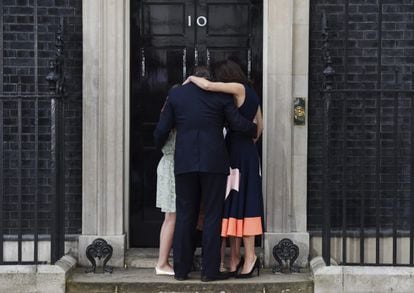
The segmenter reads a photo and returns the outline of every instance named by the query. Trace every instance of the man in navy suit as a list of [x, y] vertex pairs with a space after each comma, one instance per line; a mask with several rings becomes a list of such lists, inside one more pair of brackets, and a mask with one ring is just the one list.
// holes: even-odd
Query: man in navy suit
[[202, 198], [205, 215], [203, 229], [202, 245], [203, 249], [201, 281], [208, 281], [224, 279], [227, 277], [219, 272], [220, 260], [220, 238], [222, 214], [227, 177], [230, 168], [229, 159], [223, 136], [223, 127], [226, 120], [230, 128], [244, 133], [253, 138], [256, 134], [256, 125], [242, 117], [235, 106], [231, 95], [204, 91], [191, 83], [170, 90], [168, 99], [160, 115], [160, 119], [154, 132], [154, 138], [156, 146], [162, 148], [172, 128], [177, 128], [174, 169], [176, 184], [176, 221], [173, 247], [175, 279], [180, 280], [187, 279], [192, 266], [193, 254], [193, 237], [197, 222], [201, 198]]

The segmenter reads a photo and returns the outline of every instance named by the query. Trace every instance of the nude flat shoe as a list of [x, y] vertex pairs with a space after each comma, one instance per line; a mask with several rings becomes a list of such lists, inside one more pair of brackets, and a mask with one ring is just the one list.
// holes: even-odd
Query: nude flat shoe
[[167, 271], [160, 269], [156, 267], [155, 266], [155, 271], [156, 275], [163, 275], [174, 276], [174, 272]]

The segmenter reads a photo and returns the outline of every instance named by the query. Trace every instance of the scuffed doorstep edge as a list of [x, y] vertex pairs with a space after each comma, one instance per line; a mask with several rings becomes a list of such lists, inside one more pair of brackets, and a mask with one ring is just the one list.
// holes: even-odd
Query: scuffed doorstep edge
[[370, 266], [338, 266], [335, 262], [330, 266], [326, 266], [321, 256], [319, 256], [311, 260], [310, 266], [314, 279], [314, 293], [351, 292], [374, 292], [378, 293], [387, 292], [412, 293], [414, 286], [414, 267]]
[[31, 292], [54, 293], [64, 293], [66, 288], [66, 280], [70, 272], [76, 267], [77, 261], [72, 255], [65, 255], [53, 265], [10, 265], [0, 266], [0, 292]]
[[75, 268], [77, 263], [77, 259], [71, 255], [67, 254], [68, 255], [65, 255], [55, 263], [56, 264], [54, 265], [59, 267], [65, 272], [66, 276], [70, 273], [70, 271], [74, 269]]
[[336, 262], [331, 260], [331, 266], [326, 266], [325, 262], [321, 256], [313, 258], [310, 262], [310, 268], [313, 276], [314, 282], [314, 293], [322, 293], [343, 292], [344, 287], [343, 276], [343, 266], [337, 266]]

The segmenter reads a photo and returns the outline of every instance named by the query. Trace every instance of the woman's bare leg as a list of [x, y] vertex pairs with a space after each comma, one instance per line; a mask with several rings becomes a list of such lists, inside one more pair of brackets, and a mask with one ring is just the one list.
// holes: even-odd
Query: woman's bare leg
[[176, 212], [165, 212], [165, 218], [161, 228], [160, 235], [160, 241], [159, 256], [157, 264], [157, 268], [162, 270], [169, 271], [174, 271], [168, 260], [171, 248], [172, 248], [173, 239], [176, 217]]
[[236, 269], [240, 261], [240, 254], [241, 238], [239, 237], [230, 237], [230, 267], [229, 265], [230, 272], [234, 272]]
[[245, 259], [243, 267], [241, 273], [244, 274], [249, 273], [253, 267], [254, 264], [257, 257], [256, 258], [255, 249], [255, 236], [245, 236], [247, 237], [243, 237], [243, 240], [245, 252]]

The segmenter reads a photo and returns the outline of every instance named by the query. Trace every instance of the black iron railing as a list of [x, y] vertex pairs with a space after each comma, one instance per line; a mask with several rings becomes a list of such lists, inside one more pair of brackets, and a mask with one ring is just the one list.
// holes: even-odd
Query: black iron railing
[[[335, 89], [334, 84], [335, 73], [329, 49], [327, 19], [324, 13], [322, 17], [323, 39], [322, 49], [325, 65], [323, 72], [324, 80], [321, 93], [323, 104], [323, 154], [324, 160], [322, 164], [323, 183], [322, 206], [323, 210], [322, 239], [322, 255], [327, 265], [331, 263], [331, 243], [333, 239], [339, 240], [341, 255], [337, 257], [342, 265], [405, 265], [414, 266], [414, 79], [408, 89], [406, 84], [399, 83], [398, 67], [395, 71], [395, 85], [384, 84], [381, 78], [381, 46], [378, 47], [377, 86], [371, 89], [364, 84], [365, 69], [362, 69], [361, 86], [355, 90], [347, 88], [346, 80], [343, 89]], [[375, 242], [375, 257], [368, 257], [366, 244], [369, 238]], [[350, 239], [360, 252], [358, 256], [348, 254]], [[381, 24], [379, 25], [378, 39], [381, 45]], [[390, 239], [390, 245], [384, 245], [386, 238]], [[346, 47], [344, 66], [346, 75]], [[383, 10], [379, 9], [379, 20]], [[401, 245], [402, 241], [406, 241], [408, 245]]]
[[[0, 94], [0, 264], [35, 264], [47, 262], [55, 263], [64, 253], [65, 232], [64, 215], [65, 186], [64, 147], [65, 143], [64, 132], [64, 91], [63, 18], [61, 18], [56, 37], [56, 49], [54, 58], [50, 63], [50, 73], [45, 77], [49, 84], [50, 94], [38, 94], [37, 51], [37, 25], [35, 21], [35, 93], [22, 93], [19, 85], [17, 93]], [[30, 256], [26, 251], [34, 251]], [[50, 257], [45, 255], [45, 251], [50, 253]], [[13, 251], [17, 251], [17, 255], [12, 255]]]
[[[50, 261], [53, 263], [63, 255], [64, 249], [64, 142], [63, 115], [63, 103], [61, 95], [0, 95], [0, 102], [0, 245], [0, 264], [25, 263], [42, 263], [46, 260], [39, 259], [39, 242], [44, 243], [50, 241]], [[33, 256], [23, 255], [23, 251], [32, 245]], [[17, 248], [17, 256], [10, 255], [13, 250], [9, 248], [15, 244]], [[22, 250], [24, 244], [27, 248]], [[9, 247], [7, 251], [3, 247]], [[11, 245], [6, 246], [6, 242]]]
[[[347, 241], [352, 238], [359, 241], [359, 264], [398, 265], [397, 254], [409, 255], [409, 264], [414, 266], [414, 218], [414, 90], [325, 90], [323, 94], [324, 106], [323, 151], [324, 155], [323, 172], [323, 227], [322, 232], [323, 256], [327, 264], [330, 264], [331, 249], [330, 244], [332, 237], [342, 237], [342, 264], [349, 264], [347, 253]], [[369, 237], [375, 237], [375, 261], [370, 263], [365, 260], [365, 239]], [[392, 262], [384, 263], [381, 256], [387, 253], [381, 243], [385, 237], [392, 237]], [[398, 251], [398, 241], [405, 237], [409, 239], [409, 249], [405, 251]]]

